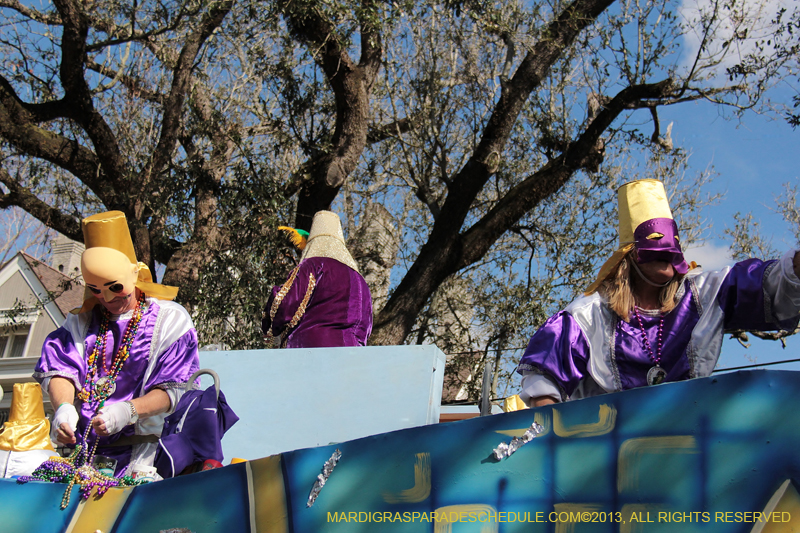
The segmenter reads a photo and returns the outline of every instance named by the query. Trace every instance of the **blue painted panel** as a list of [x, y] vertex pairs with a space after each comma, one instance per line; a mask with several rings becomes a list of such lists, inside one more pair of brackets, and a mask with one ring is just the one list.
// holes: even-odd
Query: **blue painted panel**
[[[241, 419], [223, 438], [223, 450], [226, 460], [235, 457], [255, 459], [291, 450], [340, 442], [375, 434], [438, 422], [444, 370], [445, 356], [436, 346], [394, 346], [211, 352], [200, 352], [200, 368], [211, 368], [219, 374], [222, 388], [229, 404]], [[211, 380], [205, 375], [202, 386], [207, 387]]]
[[[800, 414], [795, 398], [800, 386], [799, 372], [753, 371], [663, 385], [536, 409], [390, 432], [328, 446], [296, 450], [267, 459], [134, 488], [113, 532], [157, 531], [176, 526], [211, 533], [226, 531], [307, 533], [326, 532], [558, 532], [753, 533], [758, 513], [770, 510], [770, 501], [778, 501], [780, 487], [789, 487], [779, 502], [777, 519], [788, 521], [772, 531], [800, 531]], [[72, 509], [54, 518], [64, 485], [33, 484], [22, 486], [0, 481], [0, 524], [13, 524], [17, 531], [60, 531]], [[535, 418], [544, 426], [544, 433], [503, 461], [492, 458], [492, 449], [528, 428]], [[324, 463], [338, 447], [343, 455], [312, 507], [307, 507], [309, 493]], [[580, 522], [583, 512], [611, 513], [615, 521]], [[248, 469], [259, 479], [250, 487]]]
[[32, 482], [24, 484], [18, 484], [15, 480], [5, 479], [0, 479], [0, 530], [4, 533], [55, 533], [64, 531], [69, 523], [80, 499], [80, 492], [78, 487], [73, 487], [69, 505], [64, 511], [60, 509], [62, 498], [65, 493], [66, 485], [41, 482]]
[[[492, 524], [464, 522], [452, 525], [452, 531], [547, 531], [750, 532], [755, 524], [751, 522], [726, 522], [715, 513], [761, 512], [785, 479], [800, 487], [800, 410], [794, 408], [796, 391], [800, 389], [800, 373], [755, 371], [641, 389], [561, 405], [375, 436], [314, 450], [300, 450], [284, 454], [295, 531], [367, 531], [379, 529], [406, 531], [446, 531], [445, 524], [433, 524], [416, 519], [414, 525], [341, 522], [329, 522], [329, 513], [354, 512], [429, 513], [453, 506], [483, 506], [498, 512], [528, 513], [532, 521], [540, 511], [545, 519], [551, 511], [583, 509], [617, 513], [626, 524], [569, 524], [552, 522], [523, 525], [505, 522]], [[536, 413], [544, 420], [547, 433], [522, 447], [516, 454], [498, 463], [489, 457], [494, 447], [511, 438], [499, 432], [529, 427]], [[396, 495], [413, 486], [414, 453], [430, 453], [430, 492], [422, 501], [390, 503], [385, 494]], [[338, 446], [343, 456], [312, 509], [305, 509], [305, 498], [325, 459]], [[597, 435], [567, 434], [581, 425], [598, 425], [602, 405], [613, 409], [616, 419], [607, 432]], [[710, 520], [676, 524], [660, 513], [707, 513]], [[554, 428], [553, 413], [557, 411], [562, 426]], [[797, 529], [800, 516], [794, 516], [791, 521]]]
[[245, 464], [241, 463], [220, 469], [197, 473], [136, 487], [116, 522], [112, 533], [158, 532], [175, 528], [186, 528], [197, 533], [225, 533], [250, 531], [248, 486]]

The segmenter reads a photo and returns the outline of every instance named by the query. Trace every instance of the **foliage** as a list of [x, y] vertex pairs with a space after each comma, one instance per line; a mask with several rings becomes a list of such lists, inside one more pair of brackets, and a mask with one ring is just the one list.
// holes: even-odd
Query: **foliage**
[[784, 83], [793, 94], [792, 99], [793, 104], [782, 110], [784, 116], [789, 124], [796, 128], [800, 123], [800, 91], [796, 85], [800, 78], [800, 7], [787, 3], [791, 8], [781, 5], [771, 16], [769, 23], [752, 42], [752, 46], [744, 53], [740, 55], [740, 61], [728, 68], [728, 73], [731, 78], [745, 76], [761, 76], [765, 69], [769, 70], [778, 68], [781, 72]]
[[[755, 257], [780, 257], [780, 251], [772, 245], [771, 238], [767, 237], [762, 233], [759, 221], [754, 219], [752, 213], [736, 213], [734, 217], [735, 223], [733, 228], [726, 229], [725, 232], [732, 240], [731, 248], [733, 259], [742, 260]], [[776, 200], [776, 210], [787, 224], [794, 237], [796, 247], [800, 247], [800, 206], [797, 199], [798, 185], [786, 183], [782, 194]], [[778, 340], [786, 349], [786, 338], [800, 333], [800, 326], [790, 330], [781, 330], [773, 332], [758, 332], [732, 331], [731, 338], [737, 339], [744, 347], [749, 348], [749, 334], [763, 340]]]
[[776, 257], [778, 254], [776, 249], [772, 245], [771, 240], [762, 234], [760, 228], [760, 222], [754, 218], [752, 214], [734, 213], [734, 226], [725, 230], [726, 234], [732, 239], [731, 251], [733, 260], [739, 261], [751, 258]]
[[[12, 0], [2, 0], [0, 31], [0, 208], [20, 207], [60, 233], [81, 241], [80, 217], [100, 210], [119, 209], [127, 214], [139, 261], [165, 265], [164, 282], [182, 287], [179, 298], [196, 316], [203, 343], [238, 348], [261, 346], [257, 323], [270, 286], [281, 281], [294, 259], [274, 227], [284, 223], [308, 230], [313, 212], [330, 207], [342, 212], [355, 254], [369, 272], [377, 307], [372, 343], [435, 342], [447, 351], [466, 352], [467, 368], [480, 368], [486, 356], [520, 345], [538, 324], [582, 289], [615, 244], [614, 187], [627, 180], [655, 175], [667, 180], [686, 240], [698, 240], [704, 176], [684, 176], [686, 153], [672, 144], [671, 125], [661, 126], [659, 108], [703, 99], [735, 112], [777, 107], [763, 97], [796, 58], [790, 54], [769, 54], [771, 27], [745, 0], [699, 3], [600, 0], [399, 2], [198, 0], [140, 1], [98, 0], [89, 4], [65, 0], [37, 9]], [[507, 375], [512, 363], [498, 360]]]
[[[736, 213], [734, 217], [735, 223], [733, 228], [728, 229], [724, 232], [732, 239], [731, 249], [735, 260], [742, 260], [755, 257], [779, 257], [779, 250], [772, 245], [771, 239], [762, 233], [759, 221], [755, 219], [751, 213]], [[782, 194], [775, 199], [776, 205], [774, 210], [781, 216], [794, 236], [796, 246], [800, 244], [800, 204], [798, 204], [798, 188], [796, 184], [786, 183]]]

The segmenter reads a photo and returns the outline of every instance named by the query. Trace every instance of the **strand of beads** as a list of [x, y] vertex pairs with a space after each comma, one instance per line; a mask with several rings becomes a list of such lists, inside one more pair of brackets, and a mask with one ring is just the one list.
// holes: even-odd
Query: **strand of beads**
[[108, 333], [110, 324], [110, 314], [107, 310], [103, 310], [100, 330], [103, 332], [98, 332], [97, 344], [99, 352], [102, 356], [102, 367], [105, 371], [106, 375], [109, 375], [111, 370], [109, 363], [113, 364], [113, 358], [111, 361], [107, 361], [108, 357], [107, 344]]
[[[97, 360], [98, 354], [102, 359], [102, 364], [105, 369], [107, 363], [105, 362], [107, 350], [107, 342], [109, 327], [109, 320], [110, 314], [107, 310], [103, 310], [101, 318], [101, 322], [96, 340], [95, 346], [90, 357], [90, 361]], [[96, 374], [97, 368], [97, 364], [89, 366], [93, 370], [92, 374]]]
[[84, 446], [78, 445], [72, 455], [67, 458], [56, 457], [46, 460], [29, 476], [22, 476], [17, 479], [18, 483], [26, 483], [30, 481], [41, 481], [59, 483], [67, 483], [67, 487], [61, 501], [60, 509], [65, 509], [69, 504], [73, 487], [79, 485], [82, 499], [87, 500], [94, 489], [97, 489], [97, 495], [102, 495], [112, 487], [136, 486], [145, 482], [141, 480], [135, 480], [129, 476], [125, 476], [118, 478], [105, 475], [96, 470], [90, 463], [81, 463], [79, 456], [83, 455]]
[[108, 328], [108, 325], [106, 312], [103, 312], [98, 333], [95, 341], [95, 345], [87, 361], [87, 371], [83, 389], [77, 393], [78, 398], [84, 401], [89, 401], [93, 387], [90, 387], [97, 373], [97, 366], [98, 354], [102, 353], [105, 358], [105, 345]]
[[68, 484], [61, 501], [61, 510], [65, 509], [69, 504], [73, 487], [79, 485], [82, 499], [87, 500], [94, 489], [97, 489], [97, 495], [102, 495], [112, 487], [136, 486], [145, 482], [141, 480], [135, 480], [130, 476], [125, 476], [118, 478], [101, 474], [92, 464], [92, 460], [96, 451], [98, 442], [97, 438], [87, 454], [88, 438], [91, 428], [89, 424], [83, 436], [83, 444], [79, 444], [68, 458], [53, 457], [43, 462], [31, 475], [18, 478], [18, 483], [25, 483], [33, 480]]
[[18, 481], [25, 482], [36, 480], [57, 483], [67, 483], [71, 479], [73, 470], [72, 463], [66, 458], [58, 457], [54, 457], [44, 461], [30, 476], [20, 476]]
[[662, 352], [662, 341], [664, 318], [662, 314], [660, 317], [657, 336], [658, 340], [657, 350], [655, 353], [646, 334], [642, 319], [636, 307], [634, 307], [634, 313], [637, 318], [641, 333], [643, 345], [647, 351], [649, 357], [653, 363], [657, 366], [660, 364]]
[[[61, 510], [65, 509], [69, 504], [73, 487], [77, 484], [81, 489], [81, 496], [85, 501], [96, 488], [98, 495], [104, 494], [109, 488], [117, 486], [134, 486], [144, 483], [129, 476], [118, 478], [101, 474], [92, 464], [99, 440], [97, 437], [89, 450], [89, 435], [93, 427], [89, 421], [83, 435], [83, 442], [77, 446], [72, 454], [67, 458], [55, 457], [43, 462], [30, 476], [19, 477], [18, 482], [23, 483], [34, 480], [67, 483], [67, 487], [61, 501]], [[118, 350], [109, 369], [106, 360], [106, 346], [109, 329], [110, 313], [104, 308], [94, 348], [87, 360], [87, 371], [84, 386], [76, 396], [83, 401], [97, 402], [94, 417], [103, 407], [106, 399], [114, 393], [116, 380], [130, 354], [130, 351], [142, 320], [145, 303], [145, 294], [140, 291], [136, 307], [124, 333]], [[106, 372], [106, 376], [98, 377], [100, 364]]]
[[[116, 379], [129, 355], [143, 316], [145, 297], [144, 293], [140, 292], [136, 307], [123, 335], [119, 348], [113, 359], [110, 370], [107, 369], [106, 356], [106, 340], [109, 329], [110, 313], [104, 309], [94, 348], [87, 361], [87, 371], [83, 388], [77, 393], [78, 398], [84, 401], [100, 402], [98, 409], [103, 407], [105, 400], [114, 392]], [[107, 371], [107, 375], [103, 377], [98, 376], [100, 363]]]
[[642, 319], [636, 307], [634, 307], [634, 313], [637, 318], [642, 337], [642, 344], [647, 351], [650, 359], [655, 365], [646, 372], [646, 381], [648, 385], [656, 385], [665, 381], [667, 377], [667, 373], [660, 365], [662, 357], [663, 339], [663, 331], [664, 319], [663, 314], [660, 314], [660, 319], [657, 334], [657, 350], [655, 353], [646, 334]]

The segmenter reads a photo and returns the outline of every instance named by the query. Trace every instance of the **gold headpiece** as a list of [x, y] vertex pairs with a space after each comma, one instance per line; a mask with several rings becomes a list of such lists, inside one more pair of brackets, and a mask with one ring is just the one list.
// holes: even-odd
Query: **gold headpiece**
[[326, 257], [334, 259], [348, 266], [359, 273], [358, 266], [346, 246], [340, 219], [336, 213], [329, 211], [319, 211], [314, 216], [306, 245], [301, 256], [301, 260], [312, 257]]
[[[146, 295], [163, 300], [172, 300], [177, 296], [178, 288], [164, 285], [153, 282], [152, 274], [147, 265], [137, 260], [125, 214], [120, 211], [111, 211], [93, 215], [83, 219], [82, 224], [85, 248], [102, 247], [114, 249], [126, 255], [132, 264], [138, 265], [139, 271], [136, 287], [143, 291]], [[81, 313], [91, 309], [100, 301], [86, 288], [83, 306], [74, 312]]]
[[[678, 272], [685, 273], [688, 266], [683, 259], [680, 244], [677, 240], [677, 230], [663, 183], [654, 179], [644, 179], [623, 184], [618, 190], [619, 244], [617, 249], [601, 268], [596, 279], [586, 290], [584, 294], [589, 295], [596, 291], [604, 281], [612, 275], [622, 260], [636, 247], [638, 242], [640, 247], [668, 251], [676, 258], [674, 264]], [[642, 235], [635, 235], [638, 229]], [[661, 225], [656, 227], [652, 221]], [[652, 225], [654, 230], [647, 230]]]

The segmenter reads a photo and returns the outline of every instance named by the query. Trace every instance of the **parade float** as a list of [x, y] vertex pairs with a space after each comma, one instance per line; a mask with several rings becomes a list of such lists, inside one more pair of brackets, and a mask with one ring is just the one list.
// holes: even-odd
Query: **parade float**
[[[659, 385], [550, 406], [439, 424], [428, 419], [439, 413], [438, 402], [429, 402], [441, 389], [442, 354], [432, 346], [327, 350], [330, 374], [298, 380], [297, 371], [324, 354], [313, 349], [287, 360], [283, 351], [205, 353], [200, 359], [218, 364], [227, 399], [243, 420], [238, 434], [232, 429], [222, 442], [226, 452], [246, 455], [247, 462], [133, 487], [109, 489], [103, 496], [82, 500], [76, 485], [66, 508], [60, 509], [65, 484], [0, 480], [0, 523], [4, 532], [269, 532], [369, 531], [492, 532], [781, 532], [800, 531], [800, 452], [800, 415], [795, 399], [800, 386], [800, 372], [755, 370]], [[268, 436], [295, 431], [299, 439], [328, 439], [331, 434], [370, 432], [382, 424], [415, 426], [338, 441], [254, 457], [260, 442], [264, 450], [288, 445]], [[236, 371], [235, 359], [251, 369], [257, 356], [274, 374]], [[376, 384], [379, 366], [385, 383]], [[410, 412], [425, 413], [416, 420]]]

